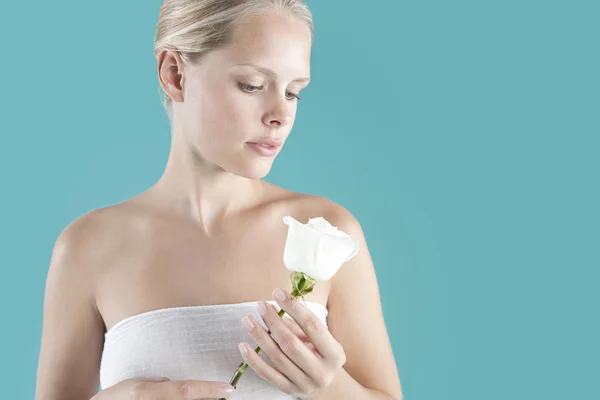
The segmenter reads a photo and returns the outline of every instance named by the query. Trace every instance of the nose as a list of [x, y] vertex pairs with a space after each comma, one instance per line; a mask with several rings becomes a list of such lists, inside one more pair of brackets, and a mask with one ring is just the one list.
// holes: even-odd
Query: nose
[[292, 119], [292, 115], [285, 100], [278, 100], [263, 116], [263, 123], [267, 126], [271, 128], [273, 127], [276, 128], [282, 127], [289, 124]]

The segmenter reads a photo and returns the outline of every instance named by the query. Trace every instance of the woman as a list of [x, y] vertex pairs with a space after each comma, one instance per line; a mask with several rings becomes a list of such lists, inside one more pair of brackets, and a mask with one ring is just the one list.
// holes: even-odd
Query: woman
[[[166, 0], [161, 7], [155, 43], [159, 79], [172, 127], [172, 147], [164, 174], [152, 187], [128, 201], [89, 212], [73, 222], [58, 236], [50, 263], [44, 303], [44, 321], [36, 391], [37, 400], [176, 399], [231, 397], [235, 399], [402, 399], [398, 375], [384, 321], [374, 269], [360, 225], [348, 210], [324, 198], [285, 190], [263, 180], [293, 127], [301, 91], [310, 81], [310, 52], [314, 34], [310, 12], [301, 0]], [[360, 251], [330, 280], [319, 282], [304, 303], [290, 299], [287, 290], [283, 301], [275, 299], [273, 288], [290, 288], [289, 273], [281, 262], [288, 228], [281, 220], [286, 214], [301, 222], [320, 216], [358, 241]], [[223, 391], [242, 359], [250, 365], [234, 393]], [[263, 348], [260, 353], [238, 350], [239, 343]], [[280, 319], [276, 313], [282, 307], [292, 318]]]

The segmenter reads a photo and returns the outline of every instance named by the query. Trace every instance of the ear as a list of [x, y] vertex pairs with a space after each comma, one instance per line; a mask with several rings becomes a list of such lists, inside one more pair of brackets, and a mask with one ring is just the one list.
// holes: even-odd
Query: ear
[[175, 102], [183, 102], [183, 89], [184, 81], [183, 76], [184, 64], [180, 55], [177, 51], [169, 50], [163, 50], [159, 55], [157, 59], [158, 68], [159, 82], [164, 92]]

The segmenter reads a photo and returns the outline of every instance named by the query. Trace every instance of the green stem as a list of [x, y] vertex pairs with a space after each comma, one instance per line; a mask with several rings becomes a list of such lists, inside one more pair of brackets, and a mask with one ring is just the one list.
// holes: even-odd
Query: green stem
[[[240, 379], [245, 372], [248, 367], [248, 365], [246, 362], [242, 362], [238, 368], [230, 381], [230, 383], [235, 389], [237, 386], [237, 384]], [[282, 318], [285, 314], [285, 312], [282, 308], [278, 313], [279, 317], [281, 317]], [[259, 345], [255, 349], [255, 353], [259, 353], [261, 349]], [[227, 400], [227, 398], [221, 398], [218, 400]], [[268, 333], [271, 334], [271, 330], [268, 330]]]

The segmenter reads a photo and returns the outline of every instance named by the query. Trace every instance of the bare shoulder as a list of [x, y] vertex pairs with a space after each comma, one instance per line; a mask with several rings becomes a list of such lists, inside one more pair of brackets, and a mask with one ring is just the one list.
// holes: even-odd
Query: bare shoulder
[[82, 215], [70, 223], [65, 228], [60, 234], [57, 241], [60, 249], [66, 250], [67, 248], [71, 250], [86, 250], [79, 246], [92, 245], [93, 239], [101, 238], [101, 232], [110, 226], [110, 217], [114, 212], [112, 207], [107, 207], [90, 211]]
[[290, 198], [289, 215], [302, 223], [307, 223], [310, 218], [322, 217], [335, 227], [350, 236], [358, 243], [359, 253], [354, 259], [346, 263], [347, 267], [344, 268], [331, 279], [331, 283], [346, 280], [347, 275], [357, 268], [366, 269], [373, 269], [364, 231], [360, 223], [350, 210], [344, 206], [325, 197], [310, 194], [296, 193], [291, 193]]
[[35, 398], [40, 399], [60, 398], [69, 399], [91, 398], [96, 392], [99, 384], [98, 375], [105, 327], [96, 307], [94, 293], [94, 249], [103, 236], [98, 234], [104, 229], [104, 220], [99, 212], [94, 211], [85, 214], [69, 224], [58, 236], [53, 247], [47, 274], [44, 297], [41, 345], [38, 363]]
[[[354, 257], [345, 263], [329, 281], [330, 294], [327, 301], [328, 315], [328, 329], [345, 350], [346, 358], [344, 369], [358, 382], [365, 387], [385, 394], [391, 399], [402, 399], [401, 388], [397, 369], [383, 314], [378, 282], [374, 265], [368, 247], [364, 232], [358, 220], [347, 208], [324, 197], [303, 195], [296, 198], [296, 210], [303, 223], [307, 223], [307, 218], [323, 217], [332, 225], [352, 237], [358, 244], [358, 252]], [[371, 343], [368, 351], [364, 351], [364, 342]]]
[[296, 209], [297, 215], [303, 218], [302, 223], [308, 222], [308, 218], [322, 217], [332, 225], [351, 237], [357, 242], [359, 250], [356, 256], [345, 264], [334, 276], [331, 280], [331, 284], [336, 286], [345, 285], [351, 279], [362, 274], [374, 274], [374, 268], [367, 245], [364, 231], [359, 221], [348, 208], [325, 197], [312, 195], [303, 195], [298, 198]]
[[[90, 211], [82, 215], [73, 221], [61, 232], [56, 241], [53, 253], [53, 258], [58, 258], [60, 262], [57, 265], [85, 270], [86, 274], [91, 277], [94, 275], [94, 260], [109, 253], [111, 249], [118, 245], [123, 236], [128, 233], [124, 228], [129, 224], [125, 223], [131, 219], [131, 213], [122, 205], [116, 205]], [[64, 262], [70, 260], [74, 262]]]
[[297, 219], [300, 218], [302, 223], [306, 223], [308, 218], [313, 218], [322, 217], [334, 226], [352, 236], [357, 234], [362, 235], [362, 230], [360, 224], [357, 219], [346, 207], [327, 198], [322, 196], [295, 192], [291, 192], [289, 197], [293, 200], [291, 210], [299, 217], [291, 216]]
[[43, 309], [43, 325], [36, 384], [36, 399], [48, 399], [53, 398], [74, 399], [91, 398], [97, 391], [99, 383], [99, 370], [104, 341], [105, 325], [96, 303], [96, 290], [100, 261], [110, 255], [112, 250], [118, 247], [121, 237], [127, 234], [122, 228], [130, 212], [120, 205], [92, 210], [74, 220], [62, 230], [55, 241], [47, 273]]
[[[47, 285], [56, 285], [60, 279], [65, 285], [65, 290], [70, 290], [86, 291], [90, 301], [95, 307], [95, 287], [101, 262], [118, 247], [127, 233], [123, 228], [127, 225], [126, 221], [128, 213], [121, 204], [92, 210], [80, 216], [67, 225], [58, 236], [55, 242], [48, 271], [48, 280]], [[66, 285], [66, 279], [74, 284]]]
[[331, 285], [347, 282], [350, 277], [355, 274], [357, 269], [364, 270], [373, 270], [373, 267], [366, 241], [365, 234], [360, 223], [350, 210], [344, 206], [329, 199], [321, 196], [309, 195], [304, 195], [298, 200], [297, 211], [297, 215], [303, 219], [301, 223], [307, 223], [309, 218], [324, 217], [330, 224], [351, 237], [357, 242], [359, 250], [357, 255], [351, 260], [345, 263], [345, 266], [338, 271], [331, 280]]
[[55, 291], [59, 288], [65, 297], [79, 298], [102, 321], [96, 305], [96, 284], [100, 271], [101, 260], [105, 260], [122, 242], [122, 236], [126, 234], [123, 229], [126, 212], [116, 205], [90, 211], [82, 215], [67, 225], [58, 236], [55, 242], [49, 265], [46, 286], [46, 302], [54, 302]]

